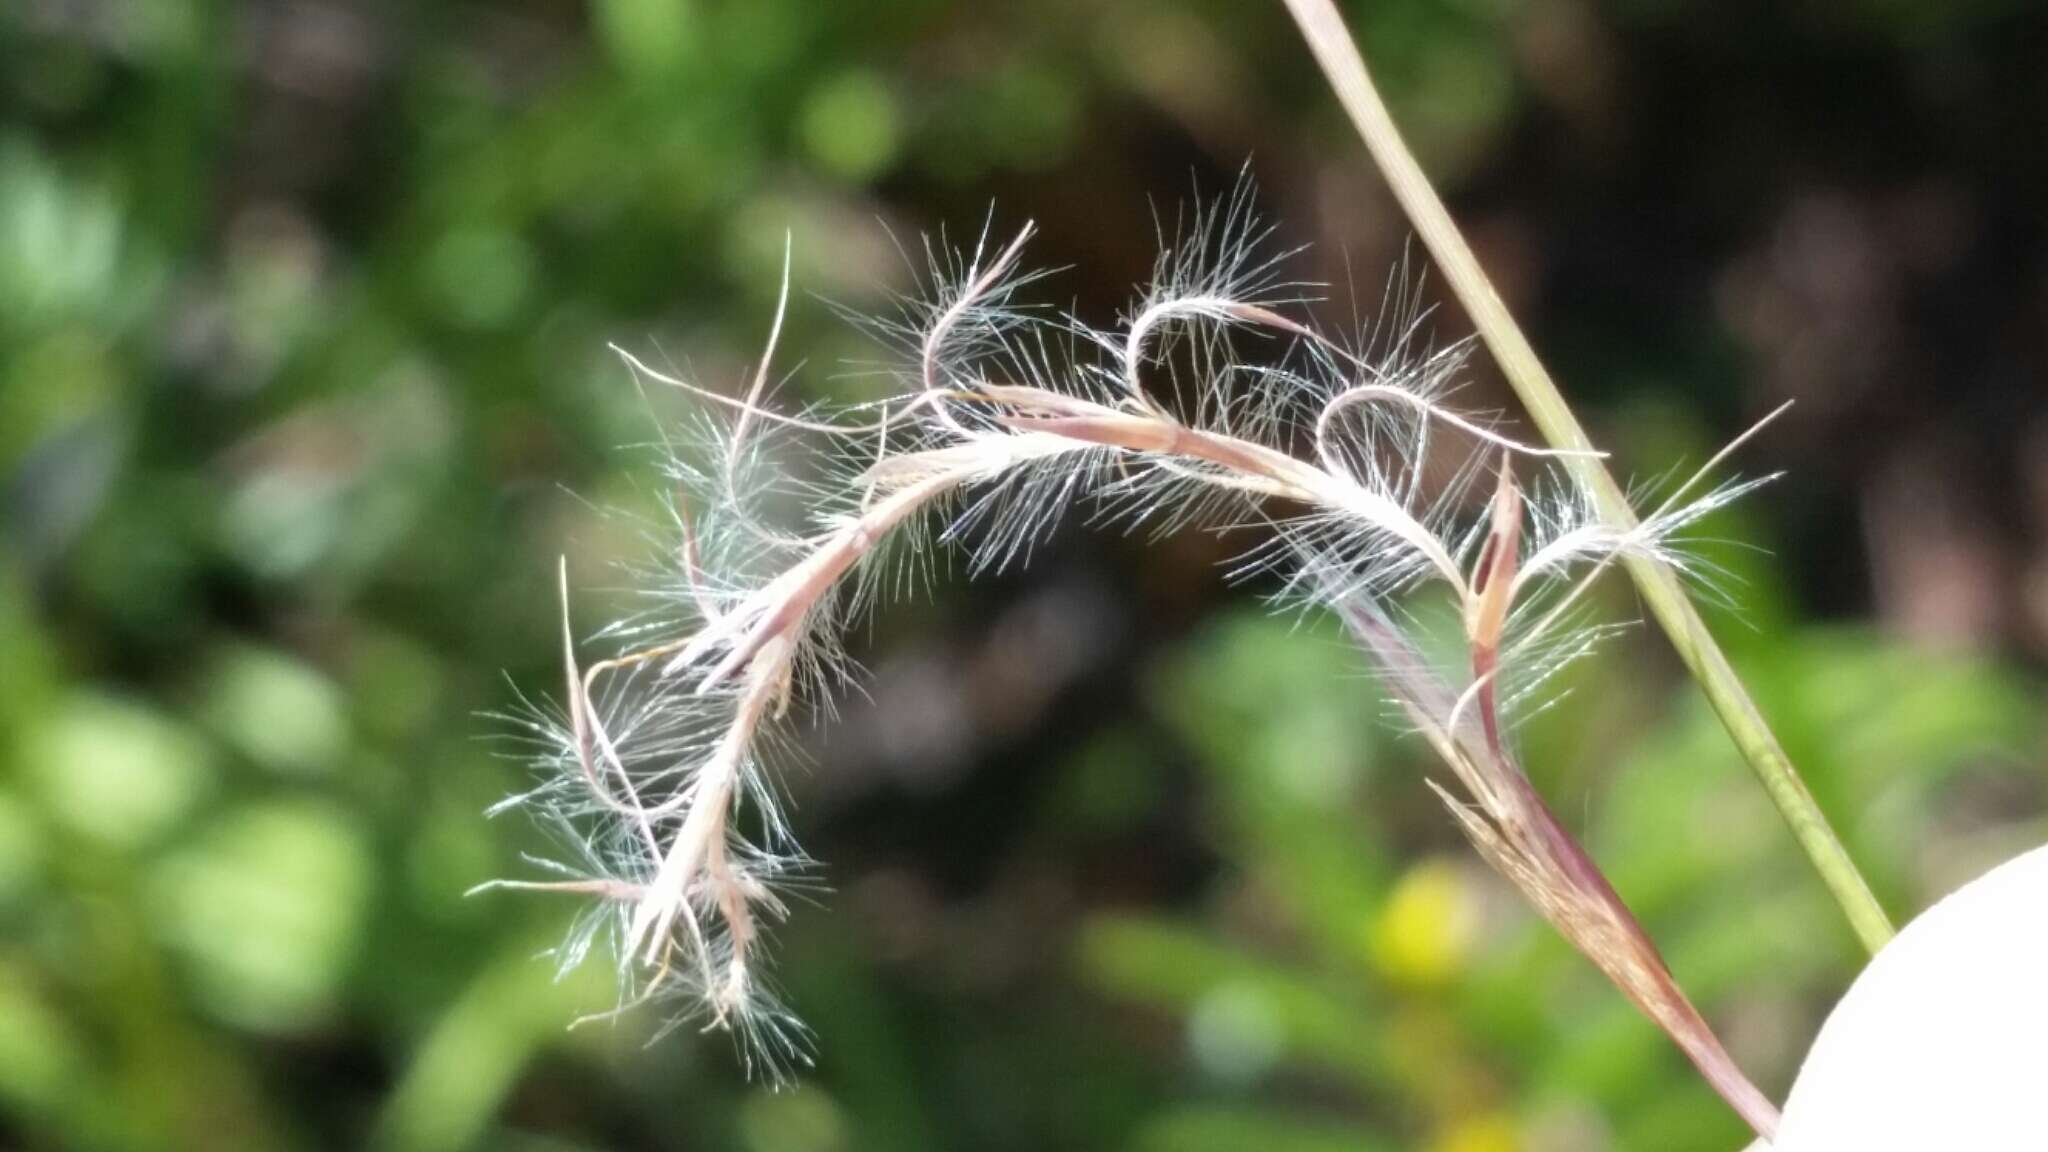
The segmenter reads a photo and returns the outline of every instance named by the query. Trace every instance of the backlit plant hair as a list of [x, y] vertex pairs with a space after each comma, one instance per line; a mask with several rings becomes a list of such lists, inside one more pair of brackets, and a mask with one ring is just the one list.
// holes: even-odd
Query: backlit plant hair
[[[1726, 451], [1625, 528], [1609, 525], [1565, 461], [1586, 454], [1525, 445], [1449, 405], [1464, 348], [1430, 349], [1408, 307], [1352, 340], [1325, 334], [1300, 309], [1302, 289], [1283, 280], [1243, 187], [1166, 238], [1154, 278], [1116, 327], [1101, 330], [1020, 300], [1028, 225], [1007, 244], [934, 254], [926, 295], [877, 328], [900, 354], [892, 399], [839, 412], [778, 413], [766, 387], [788, 293], [788, 270], [761, 364], [739, 398], [663, 373], [620, 351], [636, 376], [703, 401], [696, 425], [667, 452], [671, 530], [654, 583], [659, 612], [610, 629], [622, 650], [585, 668], [578, 663], [563, 563], [564, 697], [559, 711], [531, 713], [540, 783], [503, 806], [527, 808], [565, 839], [571, 860], [534, 863], [553, 876], [488, 885], [576, 893], [593, 901], [558, 958], [573, 967], [605, 936], [621, 974], [617, 1013], [654, 1000], [738, 1038], [748, 1066], [779, 1083], [811, 1043], [764, 975], [763, 934], [787, 912], [781, 893], [809, 868], [782, 816], [772, 764], [791, 708], [824, 708], [848, 666], [840, 639], [849, 623], [885, 596], [916, 584], [917, 566], [943, 547], [965, 548], [975, 570], [1014, 563], [1077, 501], [1110, 525], [1258, 527], [1261, 536], [1236, 573], [1275, 573], [1284, 605], [1330, 611], [1345, 621], [1391, 695], [1448, 766], [1457, 790], [1436, 789], [1484, 857], [1666, 1033], [1760, 1136], [1771, 1133], [1777, 1112], [1734, 1065], [1619, 897], [1531, 788], [1506, 735], [1516, 710], [1612, 627], [1588, 622], [1583, 593], [1609, 565], [1636, 556], [1687, 569], [1679, 534], [1756, 482], [1700, 488]], [[1465, 650], [1454, 668], [1432, 666], [1408, 631], [1408, 603], [1435, 594], [1459, 610]], [[793, 475], [776, 441], [809, 442], [816, 474]], [[792, 523], [767, 508], [779, 502], [803, 509]]]

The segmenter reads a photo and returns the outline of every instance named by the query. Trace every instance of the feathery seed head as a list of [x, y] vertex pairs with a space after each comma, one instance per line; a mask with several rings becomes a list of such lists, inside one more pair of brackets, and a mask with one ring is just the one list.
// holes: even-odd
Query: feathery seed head
[[[674, 496], [650, 572], [651, 609], [603, 631], [620, 650], [585, 667], [578, 662], [563, 566], [564, 701], [520, 721], [540, 782], [500, 807], [525, 807], [563, 843], [565, 860], [533, 863], [543, 877], [486, 886], [561, 891], [591, 901], [556, 958], [571, 967], [604, 942], [620, 969], [618, 1012], [655, 1001], [739, 1038], [749, 1066], [777, 1079], [808, 1058], [808, 1036], [772, 991], [763, 964], [767, 930], [787, 912], [779, 892], [805, 875], [768, 763], [787, 754], [781, 728], [794, 703], [826, 710], [849, 665], [839, 636], [862, 611], [914, 588], [934, 554], [959, 545], [975, 571], [1020, 562], [1074, 503], [1112, 526], [1259, 528], [1235, 573], [1276, 575], [1281, 601], [1337, 611], [1378, 666], [1383, 683], [1439, 752], [1466, 796], [1444, 798], [1477, 847], [1710, 1073], [1725, 1080], [1730, 1067], [1617, 897], [1527, 784], [1506, 742], [1512, 710], [1612, 627], [1586, 619], [1583, 590], [1618, 558], [1685, 564], [1678, 535], [1754, 483], [1693, 492], [1726, 452], [1633, 524], [1604, 521], [1558, 451], [1523, 443], [1449, 404], [1466, 347], [1430, 348], [1407, 296], [1352, 345], [1326, 335], [1299, 311], [1304, 286], [1285, 282], [1243, 183], [1176, 229], [1121, 325], [1107, 330], [1020, 303], [1028, 226], [1001, 244], [986, 229], [967, 255], [928, 246], [926, 295], [872, 328], [897, 355], [891, 398], [839, 411], [777, 412], [768, 375], [787, 301], [787, 279], [760, 363], [740, 398], [658, 372], [622, 351], [636, 377], [699, 397], [705, 414], [669, 445], [663, 480]], [[1398, 623], [1411, 596], [1443, 595], [1464, 620], [1465, 658], [1457, 667], [1432, 667]], [[794, 475], [789, 441], [823, 446], [816, 475]]]

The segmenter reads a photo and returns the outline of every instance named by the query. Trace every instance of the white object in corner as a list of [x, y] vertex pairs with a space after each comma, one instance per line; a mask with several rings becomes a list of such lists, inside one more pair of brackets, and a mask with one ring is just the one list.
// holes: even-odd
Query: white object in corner
[[1873, 959], [1826, 1021], [1789, 1094], [1774, 1152], [2048, 1152], [2048, 847], [2028, 852], [1965, 886], [1923, 913]]

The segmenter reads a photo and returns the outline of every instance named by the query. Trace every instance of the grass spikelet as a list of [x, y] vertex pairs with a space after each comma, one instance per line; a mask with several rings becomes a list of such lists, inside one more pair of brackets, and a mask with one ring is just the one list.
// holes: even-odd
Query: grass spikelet
[[[1347, 621], [1393, 697], [1438, 751], [1462, 795], [1439, 792], [1476, 847], [1687, 1053], [1737, 1110], [1765, 1133], [1776, 1115], [1728, 1059], [1622, 902], [1529, 786], [1510, 745], [1515, 710], [1540, 705], [1544, 684], [1616, 627], [1591, 617], [1584, 592], [1613, 563], [1640, 555], [1683, 566], [1682, 533], [1756, 482], [1703, 488], [1725, 450], [1627, 528], [1611, 527], [1567, 464], [1591, 451], [1536, 447], [1451, 404], [1465, 347], [1433, 348], [1406, 298], [1350, 346], [1323, 333], [1306, 314], [1243, 184], [1178, 227], [1119, 325], [1103, 330], [1021, 301], [1028, 226], [1000, 244], [986, 228], [967, 254], [927, 248], [928, 294], [873, 328], [896, 354], [891, 399], [842, 412], [774, 410], [768, 374], [783, 316], [780, 303], [760, 362], [740, 398], [658, 372], [622, 352], [637, 377], [700, 397], [705, 417], [670, 446], [664, 481], [673, 494], [648, 612], [603, 631], [621, 650], [583, 667], [569, 623], [567, 563], [562, 571], [564, 702], [523, 723], [541, 783], [507, 803], [531, 810], [565, 844], [565, 859], [494, 887], [556, 891], [591, 901], [557, 958], [573, 965], [604, 944], [621, 970], [616, 1014], [647, 1003], [734, 1035], [749, 1066], [776, 1080], [809, 1057], [809, 1037], [772, 989], [763, 954], [770, 928], [787, 913], [782, 893], [809, 869], [784, 818], [771, 764], [791, 710], [824, 711], [851, 669], [839, 637], [876, 603], [914, 590], [936, 553], [964, 549], [971, 572], [1017, 564], [1077, 504], [1098, 524], [1155, 530], [1258, 527], [1262, 536], [1232, 567], [1237, 575], [1274, 574], [1282, 604], [1331, 610]], [[1419, 596], [1444, 597], [1464, 624], [1461, 665], [1432, 668], [1399, 623]], [[780, 439], [815, 444], [816, 475], [790, 476]]]

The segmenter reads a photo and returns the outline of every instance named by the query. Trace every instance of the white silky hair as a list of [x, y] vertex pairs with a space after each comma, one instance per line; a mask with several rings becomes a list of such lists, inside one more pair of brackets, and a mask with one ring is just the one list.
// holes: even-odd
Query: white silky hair
[[[779, 998], [766, 968], [765, 938], [814, 867], [794, 842], [775, 768], [795, 755], [787, 714], [827, 712], [854, 672], [842, 637], [879, 604], [925, 593], [948, 552], [963, 553], [970, 574], [1020, 565], [1077, 506], [1089, 521], [1123, 531], [1246, 530], [1252, 540], [1229, 574], [1270, 581], [1284, 611], [1367, 605], [1394, 622], [1412, 596], [1471, 597], [1487, 531], [1485, 489], [1503, 468], [1515, 471], [1525, 524], [1497, 674], [1502, 712], [1542, 707], [1546, 684], [1613, 630], [1579, 601], [1584, 585], [1619, 558], [1644, 557], [1710, 576], [1684, 550], [1683, 533], [1763, 481], [1725, 483], [1696, 496], [1697, 475], [1631, 527], [1609, 524], [1557, 452], [1514, 441], [1485, 419], [1452, 408], [1468, 345], [1432, 346], [1405, 276], [1390, 292], [1387, 312], [1349, 339], [1325, 334], [1306, 313], [1315, 287], [1288, 280], [1244, 180], [1230, 195], [1160, 228], [1160, 259], [1119, 323], [1104, 329], [1022, 298], [1041, 276], [1020, 268], [1028, 227], [1003, 244], [987, 229], [964, 251], [927, 243], [921, 291], [886, 318], [861, 320], [892, 354], [887, 399], [838, 410], [777, 411], [769, 372], [789, 283], [751, 386], [738, 398], [621, 355], [640, 385], [688, 392], [702, 407], [660, 438], [664, 515], [650, 530], [650, 559], [628, 571], [644, 607], [595, 631], [616, 654], [581, 668], [563, 579], [565, 699], [516, 709], [510, 721], [537, 782], [496, 807], [532, 812], [561, 855], [527, 860], [535, 877], [485, 886], [559, 891], [591, 900], [554, 957], [564, 971], [608, 950], [621, 977], [611, 1017], [643, 1005], [734, 1035], [749, 1070], [778, 1085], [811, 1059], [811, 1036]], [[1429, 670], [1469, 694], [1470, 668]]]

